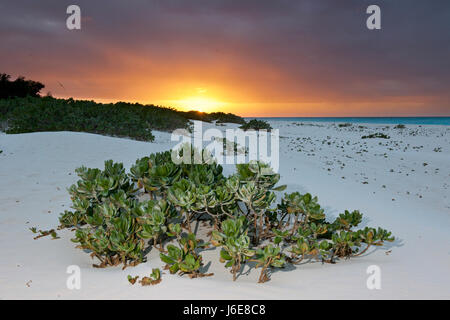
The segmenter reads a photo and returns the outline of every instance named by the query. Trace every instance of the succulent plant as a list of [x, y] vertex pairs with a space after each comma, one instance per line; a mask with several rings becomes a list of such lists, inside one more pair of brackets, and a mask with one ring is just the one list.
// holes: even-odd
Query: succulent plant
[[290, 237], [290, 233], [288, 230], [284, 230], [284, 231], [278, 229], [274, 229], [273, 232], [274, 236], [273, 241], [276, 245], [278, 245]]
[[[143, 262], [151, 246], [160, 250], [160, 257], [171, 273], [187, 274], [192, 278], [212, 275], [199, 272], [203, 263], [201, 253], [208, 245], [194, 234], [191, 229], [192, 222], [211, 219], [211, 243], [220, 248], [220, 260], [231, 272], [235, 281], [244, 263], [251, 261], [262, 268], [258, 282], [269, 281], [268, 269], [282, 267], [287, 263], [297, 264], [306, 258], [334, 264], [338, 259], [360, 256], [372, 246], [380, 246], [395, 239], [388, 230], [368, 227], [358, 230], [363, 215], [358, 211], [344, 211], [332, 222], [327, 222], [324, 210], [314, 196], [297, 192], [284, 194], [280, 203], [275, 204], [277, 192], [284, 190], [285, 186], [276, 186], [281, 178], [267, 164], [257, 161], [236, 165], [237, 172], [227, 177], [223, 176], [223, 168], [212, 159], [209, 152], [186, 145], [176, 153], [180, 156], [187, 151], [192, 158], [202, 159], [201, 164], [187, 163], [176, 164], [172, 160], [172, 153], [168, 151], [149, 155], [136, 161], [127, 174], [122, 164], [107, 160], [103, 170], [81, 167], [76, 170], [80, 179], [68, 189], [72, 202], [72, 210], [67, 210], [59, 216], [60, 228], [72, 228], [75, 232], [73, 240], [79, 248], [91, 251], [91, 257], [99, 259], [101, 268], [121, 264], [125, 267]], [[141, 280], [142, 285], [152, 284], [160, 278], [155, 268], [152, 275]], [[54, 230], [45, 231], [29, 228], [33, 233], [41, 233], [36, 238], [48, 235], [57, 236]], [[137, 278], [130, 276], [129, 281], [137, 282]]]
[[250, 240], [247, 234], [247, 222], [244, 216], [234, 219], [228, 219], [222, 222], [221, 231], [214, 230], [212, 233], [212, 244], [221, 247], [220, 257], [220, 261], [224, 263], [226, 268], [231, 267], [231, 272], [233, 275], [233, 281], [235, 281], [237, 277], [237, 272], [241, 269], [241, 265], [247, 260], [255, 254], [255, 251], [250, 249]]
[[245, 131], [250, 130], [265, 130], [270, 131], [272, 128], [269, 123], [263, 120], [253, 119], [239, 127], [241, 129]]
[[137, 190], [126, 174], [122, 163], [113, 163], [112, 160], [105, 161], [105, 170], [93, 169], [87, 168], [83, 166], [75, 170], [78, 175], [81, 179], [69, 188], [69, 194], [71, 195], [73, 212], [69, 211], [65, 211], [60, 217], [60, 221], [61, 227], [69, 227], [86, 224], [88, 219], [94, 215], [94, 208], [111, 198], [117, 200], [117, 199], [124, 200], [132, 197]]
[[130, 283], [133, 285], [134, 285], [139, 277], [140, 276], [134, 276], [134, 277], [130, 275], [129, 276], [128, 274], [127, 279], [129, 282]]
[[290, 261], [294, 263], [298, 263], [302, 261], [306, 255], [311, 254], [314, 248], [312, 246], [310, 242], [308, 239], [301, 237], [302, 238], [298, 238], [296, 244], [291, 247], [290, 251], [292, 254], [290, 258]]
[[136, 183], [139, 188], [143, 188], [146, 192], [152, 195], [155, 193], [158, 194], [165, 193], [168, 188], [181, 178], [182, 168], [172, 162], [170, 152], [166, 152], [162, 153], [153, 154], [149, 157], [145, 157], [137, 160], [135, 165], [130, 168], [130, 178]]
[[280, 181], [280, 175], [274, 172], [272, 168], [268, 164], [258, 161], [253, 160], [248, 163], [240, 164], [236, 164], [237, 172], [237, 176], [241, 182], [252, 181], [256, 183], [259, 187], [270, 190], [278, 191], [282, 191], [287, 187], [284, 185], [277, 187], [274, 186]]
[[33, 227], [28, 229], [34, 233], [38, 233], [40, 234], [33, 238], [35, 240], [46, 236], [51, 235], [52, 239], [52, 240], [59, 239], [59, 238], [55, 230], [54, 229], [46, 230], [37, 230], [36, 227]]
[[149, 277], [144, 277], [138, 282], [140, 282], [142, 286], [154, 285], [158, 284], [162, 281], [161, 277], [161, 273], [159, 268], [156, 268], [152, 269], [152, 272]]
[[[135, 198], [136, 187], [129, 179], [122, 164], [106, 160], [104, 171], [82, 167], [75, 170], [81, 179], [69, 189], [72, 199], [74, 212], [66, 211], [60, 216], [60, 228], [69, 227], [75, 227], [76, 231], [72, 241], [78, 243], [80, 248], [92, 251], [91, 257], [96, 257], [102, 262], [96, 267], [102, 267], [123, 263], [125, 268], [128, 264], [133, 265], [143, 261], [144, 241], [137, 235], [146, 223], [137, 220], [139, 210], [138, 202]], [[143, 204], [139, 204], [141, 209]]]
[[351, 256], [353, 252], [353, 247], [358, 244], [355, 240], [355, 234], [350, 231], [344, 231], [342, 230], [332, 235], [332, 244], [333, 256], [341, 257], [345, 257], [347, 258]]
[[222, 175], [223, 167], [214, 163], [208, 164], [183, 164], [183, 170], [187, 179], [192, 182], [196, 185], [210, 185], [217, 184], [221, 182], [226, 178]]
[[199, 270], [203, 263], [201, 255], [197, 254], [196, 250], [204, 247], [209, 244], [204, 243], [197, 239], [193, 233], [189, 233], [186, 237], [181, 235], [181, 228], [177, 225], [173, 225], [169, 228], [171, 229], [170, 235], [176, 235], [180, 247], [170, 244], [167, 247], [167, 254], [163, 253], [160, 253], [161, 260], [166, 263], [166, 268], [173, 274], [179, 271], [183, 274], [188, 274], [191, 278], [201, 276], [201, 274]]
[[168, 255], [162, 253], [160, 254], [161, 260], [167, 264], [169, 270], [172, 274], [177, 272], [180, 270], [186, 273], [192, 273], [197, 272], [201, 265], [201, 261], [200, 257], [192, 255], [191, 253], [183, 254], [183, 250], [173, 245], [168, 245], [167, 249]]
[[338, 230], [347, 230], [347, 231], [354, 227], [358, 226], [361, 223], [362, 219], [362, 214], [358, 211], [356, 210], [350, 213], [347, 209], [345, 212], [340, 214], [339, 215], [336, 219], [333, 224], [335, 229]]
[[160, 250], [162, 250], [162, 237], [166, 232], [169, 219], [177, 215], [176, 211], [167, 201], [163, 200], [155, 201], [151, 200], [137, 204], [133, 209], [133, 213], [136, 217], [136, 221], [140, 226], [140, 231], [138, 231], [138, 236], [143, 239], [153, 239], [153, 243], [155, 247], [159, 238], [160, 240]]
[[196, 201], [196, 188], [193, 183], [186, 179], [181, 179], [181, 180], [173, 184], [168, 190], [167, 198], [170, 202], [176, 206], [183, 208], [190, 211]]
[[366, 252], [370, 246], [374, 245], [375, 246], [382, 246], [385, 241], [391, 242], [395, 240], [395, 237], [392, 236], [391, 232], [388, 231], [379, 227], [377, 229], [373, 228], [366, 227], [366, 228], [357, 231], [355, 235], [356, 240], [366, 244], [367, 245], [365, 249], [354, 255], [354, 256], [358, 256]]
[[245, 205], [247, 209], [249, 219], [250, 219], [253, 226], [253, 243], [255, 244], [259, 243], [260, 239], [262, 238], [265, 221], [266, 211], [270, 209], [270, 207], [276, 198], [275, 194], [267, 189], [261, 187], [254, 181], [250, 181], [241, 185], [237, 191], [236, 196], [238, 200], [242, 201]]
[[256, 257], [255, 261], [257, 262], [256, 268], [262, 267], [258, 283], [263, 283], [269, 281], [269, 277], [267, 271], [269, 267], [273, 267], [280, 268], [284, 266], [286, 262], [285, 256], [279, 247], [274, 247], [270, 244], [256, 251]]

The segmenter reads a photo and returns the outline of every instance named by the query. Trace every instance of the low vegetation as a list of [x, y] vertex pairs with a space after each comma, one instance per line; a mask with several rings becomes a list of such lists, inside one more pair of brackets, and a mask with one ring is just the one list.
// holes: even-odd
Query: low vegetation
[[374, 133], [376, 134], [371, 134], [360, 137], [363, 139], [371, 139], [375, 138], [390, 139], [390, 136], [387, 135], [383, 133]]
[[[152, 268], [152, 272], [148, 277], [144, 276], [139, 282], [142, 286], [146, 286], [159, 284], [162, 281], [160, 269], [156, 268]], [[128, 275], [127, 278], [128, 282], [133, 285], [138, 281], [139, 276], [134, 276]]]
[[152, 130], [171, 131], [180, 128], [190, 129], [191, 125], [190, 120], [199, 120], [207, 122], [245, 124], [245, 119], [233, 114], [220, 112], [206, 113], [195, 111], [184, 112], [168, 107], [121, 102], [104, 104], [86, 100], [62, 99], [53, 98], [50, 93], [42, 98], [39, 93], [45, 86], [41, 83], [20, 77], [13, 81], [9, 75], [0, 73], [0, 130], [10, 133], [23, 133], [45, 131], [72, 131], [93, 133], [121, 137], [128, 137], [136, 140], [153, 141]]
[[0, 99], [0, 119], [7, 122], [6, 133], [21, 133], [45, 131], [70, 131], [94, 133], [112, 136], [125, 137], [145, 141], [154, 141], [152, 130], [167, 131], [172, 131], [179, 128], [189, 129], [191, 124], [190, 119], [195, 119], [205, 121], [216, 121], [242, 123], [243, 119], [235, 115], [222, 113], [204, 113], [200, 116], [193, 116], [197, 112], [191, 113], [181, 112], [171, 108], [162, 107], [151, 105], [144, 105], [121, 102], [105, 104], [92, 101], [65, 99], [58, 99], [51, 97], [27, 97], [23, 98]]
[[187, 112], [180, 112], [185, 118], [193, 120], [198, 120], [206, 122], [211, 122], [216, 121], [216, 123], [229, 123], [246, 124], [245, 120], [241, 117], [230, 113], [216, 112], [208, 113], [196, 111], [189, 111]]
[[[362, 214], [358, 211], [346, 211], [330, 222], [317, 198], [307, 193], [284, 193], [280, 203], [276, 201], [277, 193], [284, 190], [286, 186], [277, 186], [281, 176], [271, 171], [268, 165], [255, 161], [245, 164], [238, 164], [234, 175], [226, 176], [222, 173], [222, 167], [214, 162], [206, 162], [202, 164], [174, 164], [170, 151], [138, 159], [127, 174], [122, 164], [106, 160], [104, 170], [81, 167], [75, 171], [81, 179], [69, 188], [73, 209], [60, 214], [60, 228], [70, 228], [75, 232], [73, 240], [80, 249], [89, 251], [92, 257], [100, 261], [95, 266], [100, 268], [122, 264], [123, 268], [144, 262], [147, 253], [151, 250], [158, 250], [161, 259], [172, 274], [186, 275], [193, 278], [213, 275], [206, 272], [202, 251], [212, 246], [217, 247], [220, 260], [231, 273], [233, 281], [237, 279], [246, 265], [251, 264], [260, 269], [259, 282], [269, 281], [273, 270], [306, 261], [317, 260], [326, 263], [335, 263], [339, 260], [362, 255], [372, 246], [381, 246], [386, 241], [394, 241], [390, 232], [381, 228], [370, 228], [356, 229], [362, 221]], [[156, 271], [141, 284], [152, 284], [160, 279]], [[181, 157], [184, 151], [193, 155], [199, 151], [188, 146], [177, 153]], [[134, 283], [138, 278], [129, 276], [129, 282]], [[207, 153], [204, 149], [202, 154], [206, 160]]]
[[273, 129], [272, 128], [269, 123], [263, 120], [261, 120], [253, 119], [249, 121], [241, 126], [239, 128], [245, 131], [250, 130], [265, 130], [269, 131]]

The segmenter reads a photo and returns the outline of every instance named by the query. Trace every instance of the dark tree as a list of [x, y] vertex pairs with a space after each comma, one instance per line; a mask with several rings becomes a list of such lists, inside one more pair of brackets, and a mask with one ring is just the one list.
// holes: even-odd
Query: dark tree
[[28, 96], [37, 97], [39, 96], [39, 91], [45, 87], [42, 83], [30, 80], [27, 80], [23, 77], [18, 77], [16, 80], [12, 81], [10, 75], [6, 74], [0, 73], [0, 99], [4, 99], [14, 97], [24, 97]]

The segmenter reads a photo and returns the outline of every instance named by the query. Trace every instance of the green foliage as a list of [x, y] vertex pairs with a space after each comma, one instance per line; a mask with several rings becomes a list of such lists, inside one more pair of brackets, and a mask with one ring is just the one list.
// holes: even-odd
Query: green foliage
[[[0, 119], [7, 121], [7, 133], [22, 133], [46, 131], [69, 131], [93, 133], [121, 137], [128, 137], [136, 140], [149, 141], [155, 140], [151, 130], [170, 131], [180, 128], [190, 129], [191, 124], [190, 119], [206, 121], [230, 122], [242, 124], [246, 122], [240, 116], [218, 112], [214, 113], [182, 112], [172, 108], [134, 103], [121, 102], [104, 104], [86, 100], [58, 99], [50, 96], [40, 97], [36, 93], [41, 89], [38, 82], [26, 81], [19, 77], [15, 82], [3, 81], [0, 74]], [[18, 82], [26, 89], [20, 89], [26, 94], [17, 94], [8, 89], [3, 90], [4, 84]], [[26, 85], [31, 91], [27, 92]]]
[[336, 229], [339, 230], [349, 230], [353, 227], [357, 226], [361, 223], [362, 219], [362, 214], [358, 211], [356, 210], [351, 213], [347, 210], [342, 214], [339, 214], [339, 216], [335, 221], [333, 224]]
[[253, 120], [251, 120], [239, 127], [241, 129], [245, 131], [250, 130], [257, 130], [255, 131], [261, 130], [265, 130], [269, 131], [273, 129], [272, 128], [269, 123], [263, 120], [251, 119]]
[[354, 233], [350, 231], [344, 231], [342, 230], [336, 233], [333, 233], [331, 240], [332, 240], [333, 256], [344, 257], [350, 257], [353, 252], [352, 247], [358, 244], [355, 240]]
[[115, 163], [111, 160], [105, 161], [105, 170], [87, 168], [83, 166], [75, 170], [80, 179], [77, 183], [71, 186], [68, 190], [73, 203], [72, 207], [75, 211], [66, 211], [60, 217], [61, 226], [65, 227], [69, 227], [91, 223], [101, 223], [101, 214], [110, 218], [116, 214], [115, 209], [119, 210], [132, 205], [129, 201], [135, 192], [135, 187], [131, 182], [126, 174], [122, 164]]
[[182, 171], [181, 167], [174, 164], [171, 160], [171, 155], [169, 151], [162, 153], [153, 154], [149, 157], [145, 157], [137, 160], [135, 165], [131, 167], [130, 172], [131, 179], [137, 184], [139, 188], [144, 188], [146, 192], [159, 194], [166, 192], [168, 187], [172, 185], [180, 179]]
[[186, 112], [183, 112], [182, 115], [188, 119], [197, 120], [201, 121], [208, 122], [216, 121], [216, 123], [230, 123], [245, 124], [245, 120], [242, 118], [236, 115], [230, 113], [216, 112], [210, 113], [195, 111], [190, 111]]
[[[139, 282], [142, 286], [155, 285], [161, 282], [162, 281], [160, 269], [156, 268], [153, 268], [151, 273], [149, 277], [146, 276], [142, 278]], [[128, 274], [127, 279], [132, 285], [134, 285], [139, 277], [140, 276], [133, 276], [129, 275]]]
[[295, 192], [290, 194], [286, 194], [278, 208], [282, 211], [286, 211], [289, 215], [293, 215], [297, 217], [302, 215], [302, 222], [307, 223], [311, 221], [323, 221], [325, 215], [323, 210], [318, 203], [318, 197], [312, 197], [311, 194], [307, 193], [303, 195], [297, 192]]
[[[138, 237], [144, 239], [153, 239], [153, 244], [156, 246], [158, 239], [167, 232], [167, 224], [170, 218], [176, 217], [177, 213], [173, 206], [163, 199], [154, 202], [153, 200], [140, 203], [135, 206], [133, 213], [137, 221], [141, 227], [141, 229], [138, 233]], [[160, 250], [162, 249], [162, 245], [160, 243]]]
[[269, 244], [260, 249], [256, 250], [256, 259], [257, 263], [256, 268], [263, 267], [259, 278], [258, 283], [263, 283], [269, 280], [269, 277], [267, 273], [267, 268], [270, 267], [282, 268], [286, 262], [285, 257], [282, 251], [279, 247], [274, 247]]
[[391, 232], [386, 230], [379, 227], [377, 229], [368, 227], [365, 227], [364, 229], [356, 231], [354, 235], [355, 240], [359, 243], [361, 242], [366, 244], [366, 248], [355, 255], [356, 256], [360, 255], [366, 252], [369, 247], [373, 245], [378, 246], [382, 246], [385, 241], [391, 242], [395, 240]]
[[167, 219], [174, 215], [174, 208], [164, 200], [154, 201], [138, 201], [136, 197], [136, 188], [126, 173], [123, 165], [110, 160], [105, 162], [105, 167], [103, 171], [98, 169], [79, 168], [75, 170], [81, 179], [69, 188], [74, 211], [65, 211], [60, 217], [61, 228], [66, 227], [74, 227], [76, 231], [73, 242], [78, 243], [78, 247], [92, 251], [92, 256], [98, 258], [101, 262], [100, 267], [122, 263], [126, 266], [129, 261], [133, 265], [143, 261], [143, 252], [146, 247], [145, 239], [152, 238], [155, 245], [158, 238], [165, 233]]
[[189, 121], [175, 110], [151, 105], [143, 105], [120, 102], [107, 104], [97, 103], [93, 101], [87, 101], [68, 99], [58, 99], [50, 97], [36, 98], [26, 97], [0, 100], [0, 113], [6, 117], [8, 124], [7, 133], [20, 133], [46, 131], [73, 131], [94, 133], [122, 137], [127, 137], [138, 140], [153, 141], [154, 137], [151, 130], [171, 131], [177, 128], [189, 128]]
[[191, 233], [185, 235], [181, 235], [181, 227], [178, 225], [172, 225], [170, 235], [175, 235], [177, 239], [179, 246], [177, 246], [170, 244], [167, 247], [167, 254], [160, 253], [161, 260], [166, 263], [166, 268], [173, 274], [179, 271], [184, 274], [188, 274], [192, 278], [205, 275], [201, 274], [199, 270], [202, 265], [202, 256], [197, 253], [196, 251], [209, 245], [196, 238], [195, 234]]
[[253, 181], [259, 186], [263, 188], [278, 191], [283, 191], [286, 186], [281, 186], [275, 189], [274, 186], [280, 181], [280, 175], [273, 172], [272, 168], [268, 164], [253, 160], [248, 163], [240, 164], [236, 164], [237, 170], [237, 175], [240, 181], [244, 182], [248, 182]]
[[240, 270], [242, 262], [244, 262], [254, 255], [255, 251], [250, 249], [250, 240], [247, 234], [248, 229], [247, 222], [244, 216], [240, 216], [239, 218], [233, 219], [228, 219], [222, 222], [221, 226], [221, 230], [213, 230], [212, 235], [213, 240], [212, 243], [216, 246], [221, 246], [220, 259], [221, 262], [225, 263], [225, 267], [231, 267], [231, 271], [233, 275], [233, 281], [235, 281], [237, 277], [237, 272]]
[[371, 134], [364, 136], [360, 137], [363, 139], [382, 138], [383, 139], [390, 139], [390, 136], [387, 135], [383, 133], [374, 133], [376, 134]]
[[[275, 196], [287, 186], [277, 186], [281, 178], [266, 164], [255, 161], [237, 165], [235, 174], [225, 177], [221, 166], [210, 160], [202, 164], [173, 163], [170, 152], [162, 152], [138, 159], [127, 174], [122, 164], [106, 161], [104, 170], [81, 167], [75, 171], [81, 179], [68, 189], [72, 200], [72, 211], [65, 211], [60, 217], [61, 228], [70, 227], [75, 229], [74, 241], [80, 248], [90, 250], [92, 255], [101, 261], [100, 267], [120, 264], [134, 265], [144, 260], [146, 252], [152, 248], [160, 249], [160, 257], [171, 273], [186, 274], [192, 278], [210, 275], [200, 272], [203, 262], [201, 253], [208, 245], [207, 240], [199, 238], [191, 228], [192, 222], [197, 222], [196, 233], [201, 222], [205, 228], [208, 224], [211, 244], [219, 248], [220, 261], [230, 270], [234, 281], [245, 264], [254, 263], [261, 268], [259, 282], [269, 281], [269, 269], [283, 267], [288, 263], [297, 264], [306, 258], [334, 264], [340, 259], [360, 256], [372, 246], [379, 246], [394, 239], [389, 231], [379, 228], [356, 229], [362, 221], [362, 214], [358, 211], [345, 211], [329, 223], [317, 197], [297, 192], [285, 193], [278, 204]], [[184, 150], [192, 157], [206, 154], [190, 147]]]
[[144, 277], [138, 282], [140, 282], [142, 286], [155, 285], [161, 282], [161, 274], [160, 269], [156, 268], [154, 268], [153, 267], [152, 272], [149, 277]]
[[237, 142], [228, 140], [229, 139], [223, 138], [218, 138], [218, 137], [214, 139], [219, 142], [222, 142], [222, 145], [224, 150], [224, 154], [229, 155], [236, 155], [241, 154], [248, 155], [248, 148], [244, 146], [240, 146]]
[[54, 229], [46, 230], [37, 230], [36, 227], [31, 227], [33, 228], [29, 228], [29, 230], [36, 234], [36, 233], [40, 233], [35, 237], [32, 239], [36, 240], [42, 237], [44, 237], [50, 235], [52, 238], [52, 240], [56, 239], [60, 239], [59, 238], [55, 230]]
[[128, 274], [127, 279], [129, 282], [130, 283], [133, 285], [134, 285], [139, 277], [140, 276], [136, 276], [134, 277], [130, 275], [129, 276]]

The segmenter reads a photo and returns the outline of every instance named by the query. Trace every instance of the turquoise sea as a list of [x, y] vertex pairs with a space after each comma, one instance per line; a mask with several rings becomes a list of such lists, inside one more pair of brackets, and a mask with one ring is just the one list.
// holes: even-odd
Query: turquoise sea
[[[271, 121], [284, 121], [307, 122], [328, 122], [351, 123], [360, 123], [383, 124], [399, 124], [430, 125], [450, 125], [450, 117], [256, 117], [257, 119]], [[248, 118], [244, 118], [247, 120], [255, 118]]]

